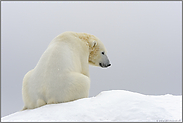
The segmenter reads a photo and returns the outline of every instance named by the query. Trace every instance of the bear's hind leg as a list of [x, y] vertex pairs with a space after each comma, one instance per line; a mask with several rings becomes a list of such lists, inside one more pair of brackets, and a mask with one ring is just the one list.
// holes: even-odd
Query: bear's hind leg
[[38, 99], [37, 102], [37, 107], [39, 107], [47, 104], [46, 103], [44, 100], [40, 99]]
[[87, 98], [89, 94], [90, 83], [90, 79], [89, 77], [85, 75], [80, 73], [73, 72], [68, 75], [70, 76], [66, 76], [70, 79], [66, 81], [70, 82], [69, 83], [69, 86], [67, 91], [67, 95], [65, 99], [66, 103], [67, 101], [71, 101], [82, 98]]

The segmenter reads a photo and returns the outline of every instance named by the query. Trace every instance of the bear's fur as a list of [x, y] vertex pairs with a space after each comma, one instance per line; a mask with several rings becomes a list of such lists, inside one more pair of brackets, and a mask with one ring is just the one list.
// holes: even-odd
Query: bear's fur
[[29, 71], [25, 76], [23, 80], [22, 97], [23, 95], [24, 106], [23, 110], [35, 108], [47, 104], [66, 102], [82, 98], [88, 97], [89, 93], [90, 84], [89, 71], [89, 64], [97, 66], [106, 67], [110, 66], [109, 61], [106, 55], [106, 50], [103, 44], [98, 38], [93, 35], [85, 33], [68, 32], [64, 32], [53, 39], [46, 50], [41, 57], [37, 64], [35, 68]]

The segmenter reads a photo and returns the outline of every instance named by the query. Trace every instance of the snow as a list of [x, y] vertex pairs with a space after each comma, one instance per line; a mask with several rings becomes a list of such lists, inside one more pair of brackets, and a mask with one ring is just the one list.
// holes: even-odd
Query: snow
[[66, 103], [52, 104], [47, 105], [34, 109], [27, 110], [21, 111], [15, 113], [1, 118], [1, 121], [5, 122], [9, 122], [16, 121], [16, 122], [35, 121], [40, 122], [38, 121], [50, 122], [59, 121], [70, 122], [74, 121], [78, 122], [87, 121], [99, 121], [106, 122], [104, 121], [117, 122], [148, 122], [146, 121], [155, 122], [182, 122], [182, 95], [177, 96], [168, 94], [164, 95], [159, 95], [155, 96], [151, 95], [145, 95], [133, 92], [122, 90], [112, 90], [110, 91], [104, 91], [95, 97], [85, 98]]

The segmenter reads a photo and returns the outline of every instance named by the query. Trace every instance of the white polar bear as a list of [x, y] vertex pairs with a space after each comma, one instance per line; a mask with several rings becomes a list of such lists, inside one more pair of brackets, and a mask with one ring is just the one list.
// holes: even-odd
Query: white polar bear
[[68, 32], [64, 32], [53, 39], [46, 50], [41, 57], [35, 68], [28, 72], [25, 76], [23, 80], [23, 84], [22, 93], [24, 103], [24, 107], [22, 110], [35, 108], [47, 104], [66, 102], [82, 98], [88, 97], [89, 93], [90, 84], [89, 71], [89, 64], [97, 66], [106, 67], [110, 66], [109, 60], [106, 55], [106, 50], [104, 46], [100, 40], [96, 36], [85, 33]]

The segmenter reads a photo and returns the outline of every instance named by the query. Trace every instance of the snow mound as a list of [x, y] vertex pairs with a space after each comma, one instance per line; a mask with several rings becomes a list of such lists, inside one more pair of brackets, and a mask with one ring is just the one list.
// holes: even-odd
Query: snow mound
[[48, 122], [61, 121], [69, 122], [76, 121], [80, 122], [85, 121], [103, 121], [101, 122], [107, 121], [126, 122], [124, 121], [146, 122], [144, 121], [159, 122], [182, 122], [182, 95], [178, 96], [168, 94], [155, 96], [149, 95], [145, 95], [137, 93], [121, 90], [113, 90], [111, 91], [104, 91], [95, 97], [87, 98], [80, 99], [75, 101], [65, 103], [53, 104], [46, 105], [35, 109], [20, 111], [15, 113], [1, 118], [2, 122], [9, 122], [14, 121], [18, 122], [33, 121], [44, 121]]

